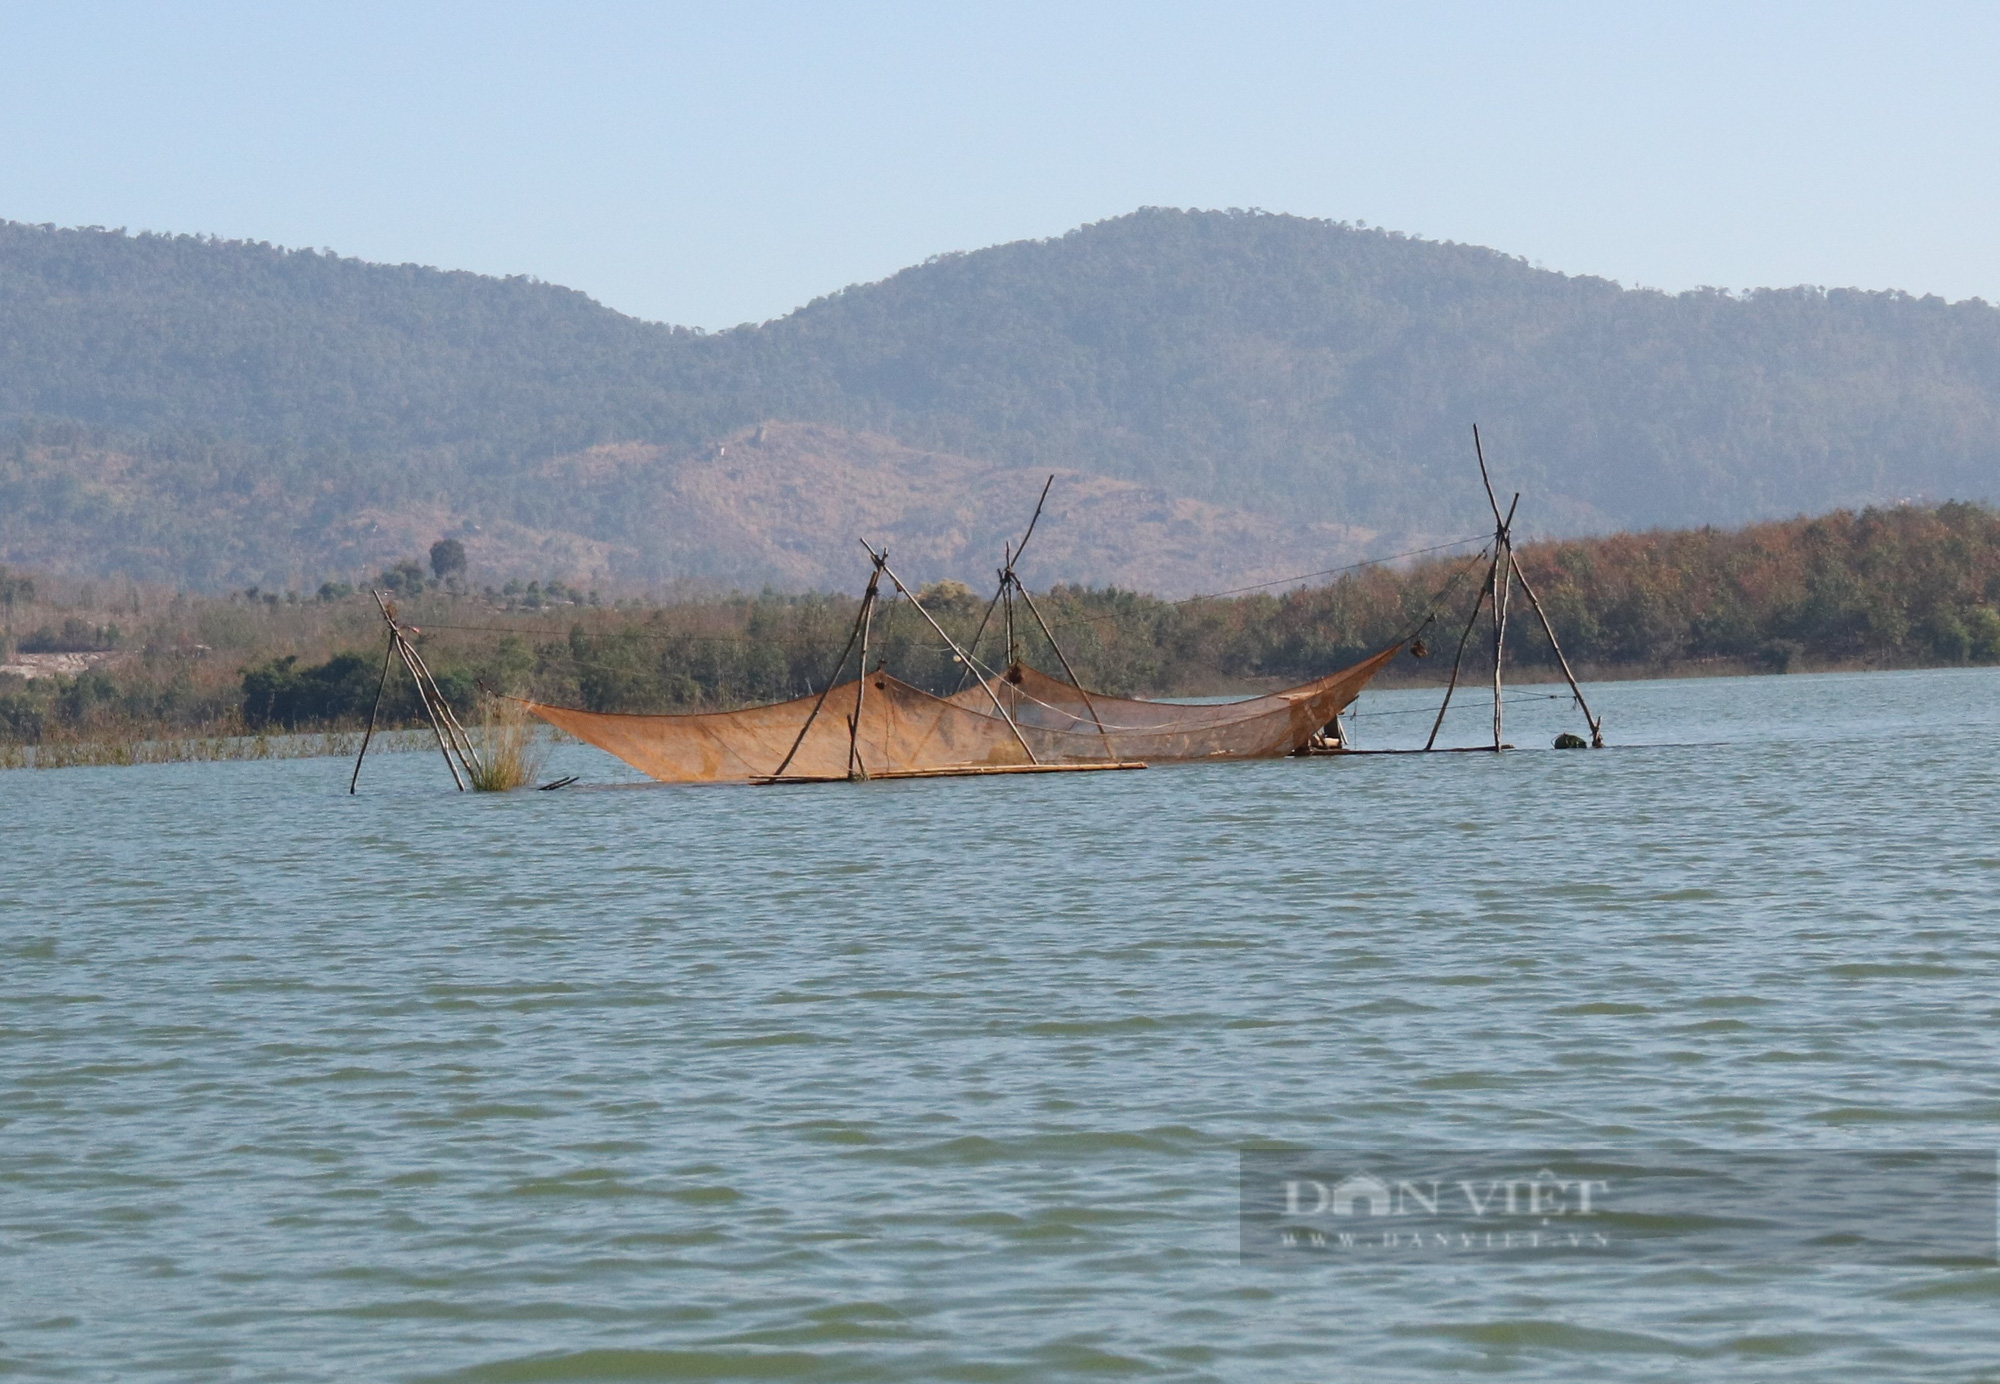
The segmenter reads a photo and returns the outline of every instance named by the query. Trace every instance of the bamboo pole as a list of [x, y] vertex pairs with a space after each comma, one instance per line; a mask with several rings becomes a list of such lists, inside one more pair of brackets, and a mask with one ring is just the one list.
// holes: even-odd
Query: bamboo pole
[[1516, 574], [1556, 654], [1570, 688], [1592, 731], [1592, 748], [1602, 748], [1601, 719], [1593, 715], [1558, 640], [1552, 625], [1533, 588], [1520, 568], [1517, 560], [1513, 560]]
[[[1016, 564], [1035, 530], [1055, 477], [1052, 473], [1047, 479], [1021, 543], [1007, 554], [1006, 563], [997, 573], [999, 583], [967, 647], [971, 655], [976, 655], [985, 630], [995, 610], [1008, 594], [1008, 586]], [[972, 675], [974, 666], [967, 660], [955, 691], [962, 690], [967, 677]], [[1011, 624], [1011, 604], [1007, 615]]]
[[[450, 726], [441, 696], [435, 692], [427, 675], [427, 667], [406, 637], [399, 642], [406, 665], [418, 686], [421, 700], [434, 730], [446, 754], [448, 765], [457, 768], [464, 760], [455, 735], [447, 735]], [[458, 773], [454, 771], [454, 779], [460, 784], [460, 791], [464, 791], [464, 781]]]
[[1113, 754], [1108, 734], [1098, 714], [1088, 691], [1084, 688], [1031, 596], [1023, 585], [1021, 595], [1056, 655], [1066, 675], [1083, 698], [1100, 735], [1103, 739], [1107, 758]]
[[775, 779], [781, 776], [792, 761], [838, 680], [838, 676], [860, 636], [862, 618], [871, 604], [878, 586], [880, 573], [879, 568], [872, 576], [863, 601], [862, 610], [858, 613], [847, 644], [793, 744], [771, 777]]
[[[432, 700], [434, 696], [442, 703], [442, 697], [433, 684], [427, 686], [427, 672], [397, 622], [395, 609], [380, 591], [373, 591], [373, 595], [390, 633], [390, 653], [400, 657], [418, 689], [419, 698], [458, 791], [465, 792], [465, 784], [453, 759], [453, 746], [448, 746]], [[387, 662], [385, 658], [384, 683], [387, 675]], [[359, 762], [358, 758], [355, 775], [358, 780]], [[351, 779], [351, 793], [355, 783]]]
[[395, 653], [394, 634], [385, 648], [385, 656], [376, 694], [362, 743], [358, 752], [350, 782], [350, 796], [358, 792], [358, 779], [363, 760], [371, 742]]
[[1493, 748], [1497, 751], [1503, 747], [1503, 675], [1504, 643], [1507, 619], [1507, 595], [1511, 588], [1511, 567], [1503, 560], [1496, 564], [1496, 583], [1493, 609], [1494, 625], [1493, 716]]
[[1485, 492], [1496, 523], [1495, 536], [1495, 562], [1490, 583], [1493, 592], [1495, 635], [1493, 681], [1494, 688], [1493, 719], [1494, 730], [1493, 749], [1497, 752], [1503, 748], [1503, 677], [1504, 643], [1508, 601], [1513, 575], [1511, 548], [1511, 522], [1520, 497], [1517, 491], [1506, 515], [1502, 516], [1483, 455], [1483, 445], [1476, 422], [1472, 428], [1477, 462]]
[[[1001, 583], [996, 586], [995, 596], [991, 599], [973, 636], [967, 647], [972, 654], [976, 655], [985, 630], [1005, 591], [1005, 568], [996, 571]], [[963, 689], [966, 681], [972, 675], [972, 666], [968, 661], [964, 667], [954, 693]]]
[[1018, 647], [1015, 624], [1013, 591], [1017, 583], [1014, 575], [1011, 548], [1006, 548], [1007, 559], [1001, 579], [1001, 592], [1004, 602], [1006, 646], [1006, 666], [1012, 668], [1018, 661]]
[[1493, 713], [1494, 737], [1493, 747], [1496, 752], [1503, 748], [1503, 678], [1504, 646], [1513, 573], [1511, 538], [1511, 522], [1520, 497], [1517, 491], [1507, 515], [1496, 534], [1496, 553], [1494, 611], [1495, 633], [1493, 681], [1494, 692]]
[[468, 775], [472, 774], [476, 755], [468, 755], [470, 740], [456, 718], [423, 657], [405, 634], [400, 641], [405, 663], [416, 680], [420, 695], [445, 737], [448, 748], [466, 770]]
[[[849, 721], [850, 733], [850, 751], [848, 759], [848, 778], [867, 778], [865, 766], [861, 764], [858, 746], [859, 729], [865, 706], [865, 692], [869, 671], [867, 666], [872, 626], [872, 616], [875, 603], [875, 586], [873, 582], [863, 605], [860, 641], [859, 670], [855, 711]], [[886, 547], [878, 561], [878, 566], [886, 561], [887, 552]]]
[[1488, 580], [1480, 589], [1459, 642], [1446, 692], [1424, 748], [1428, 752], [1433, 748], [1458, 680], [1461, 663], [1469, 639], [1488, 594], [1493, 588], [1497, 566], [1497, 557], [1495, 563], [1490, 569]]
[[[962, 658], [966, 657], [963, 651], [893, 571], [887, 567], [886, 556], [877, 557], [882, 572], [888, 575], [901, 594], [905, 596], [949, 647]], [[1027, 755], [1031, 764], [1041, 764], [1017, 725], [984, 676], [975, 670], [981, 685]], [[971, 660], [966, 658], [967, 667], [972, 667]]]
[[1008, 569], [1011, 572], [1023, 553], [1037, 525], [1055, 476], [1051, 474], [1047, 479], [1021, 543], [1013, 549]]
[[1478, 426], [1474, 424], [1472, 429], [1475, 445], [1475, 453], [1482, 480], [1496, 524], [1496, 529], [1504, 529], [1507, 525], [1507, 521], [1503, 519], [1497, 505], [1497, 497], [1491, 485], [1489, 473], [1483, 457], [1483, 448]]
[[444, 755], [444, 767], [452, 772], [452, 780], [460, 792], [466, 791], [466, 781], [458, 776], [458, 764], [452, 763], [452, 753], [444, 741], [444, 728], [438, 725], [438, 713], [430, 701], [430, 694], [424, 690], [424, 677], [416, 668], [416, 662], [410, 658], [410, 644], [402, 636], [402, 629], [396, 632], [396, 652], [402, 655], [402, 665], [410, 674], [410, 680], [416, 684], [416, 699], [424, 705], [424, 720], [430, 721], [430, 733], [438, 738], [438, 754]]
[[421, 678], [420, 686], [426, 691], [449, 733], [450, 743], [469, 776], [476, 779], [479, 757], [469, 734], [458, 719], [423, 657], [413, 644], [405, 638], [405, 647]]
[[469, 767], [480, 762], [478, 751], [469, 733], [457, 716], [422, 657], [419, 652], [418, 657], [436, 692], [438, 702], [453, 733], [452, 738], [459, 748], [461, 758]]

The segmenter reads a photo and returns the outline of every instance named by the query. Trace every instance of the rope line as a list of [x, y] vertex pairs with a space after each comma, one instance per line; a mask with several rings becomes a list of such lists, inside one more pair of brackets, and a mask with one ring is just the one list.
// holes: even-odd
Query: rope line
[[1432, 596], [1421, 619], [1402, 636], [1402, 642], [1411, 641], [1434, 618], [1438, 609], [1450, 593], [1487, 555], [1489, 549], [1482, 547], [1445, 582]]
[[[1412, 710], [1372, 712], [1352, 711], [1346, 713], [1347, 719], [1390, 719], [1412, 716], [1435, 716], [1434, 708], [1417, 708]], [[1566, 692], [1551, 694], [1533, 694], [1505, 698], [1502, 705], [1512, 705], [1550, 700], [1568, 700], [1571, 695]], [[1469, 701], [1462, 705], [1453, 706], [1450, 711], [1490, 711], [1490, 703], [1479, 703]]]
[[1390, 555], [1370, 558], [1342, 566], [1217, 592], [1195, 595], [1170, 604], [1176, 605], [1186, 604], [1194, 601], [1219, 598], [1334, 574], [1463, 546], [1469, 543], [1483, 541], [1486, 536], [1482, 534], [1433, 546]]
[[[1093, 735], [1106, 731], [1128, 734], [1172, 733], [1184, 726], [1199, 726], [1204, 723], [1191, 720], [1177, 720], [1150, 726], [1123, 726], [1107, 724], [1093, 718], [1088, 732], [1059, 727], [1033, 726], [1043, 733]], [[1035, 696], [1020, 685], [1008, 683], [1016, 696], [1067, 718], [1076, 726], [1084, 725], [1084, 718], [1065, 708], [1055, 706]], [[987, 677], [1004, 682], [1004, 670], [997, 670], [967, 649], [968, 666], [974, 666]], [[1244, 701], [1257, 701], [1263, 698], [1249, 698]], [[1130, 699], [1108, 698], [1113, 701]], [[1158, 703], [1162, 705], [1175, 705], [1171, 703]]]
[[[760, 642], [745, 634], [701, 634], [646, 632], [627, 628], [623, 630], [609, 631], [590, 637], [635, 637], [660, 642], [677, 640], [697, 642], [748, 643]], [[571, 636], [565, 631], [518, 627], [425, 622], [412, 628], [420, 633], [433, 630], [470, 631], [546, 637], [552, 640], [565, 641]]]
[[[1485, 534], [1395, 554], [1374, 557], [1332, 568], [1213, 593], [1203, 593], [1162, 604], [1165, 608], [1172, 609], [1202, 601], [1221, 598], [1379, 565], [1409, 557], [1444, 551], [1471, 543], [1485, 541]], [[1112, 611], [1093, 616], [1082, 616], [1052, 623], [1060, 629], [1127, 618], [1128, 612]]]

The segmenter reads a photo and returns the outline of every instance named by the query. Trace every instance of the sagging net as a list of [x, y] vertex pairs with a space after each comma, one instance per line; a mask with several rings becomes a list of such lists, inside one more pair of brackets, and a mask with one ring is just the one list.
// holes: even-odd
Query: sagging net
[[1087, 692], [1019, 663], [950, 697], [937, 697], [880, 670], [867, 673], [864, 687], [850, 681], [834, 688], [814, 718], [818, 695], [730, 712], [659, 715], [605, 713], [527, 702], [534, 715], [664, 782], [745, 782], [769, 779], [783, 765], [786, 780], [929, 775], [1035, 765], [1071, 765], [1278, 757], [1296, 752], [1346, 708], [1403, 647], [1399, 643], [1355, 665], [1308, 683], [1269, 695], [1220, 704], [1196, 705], [1117, 698]]

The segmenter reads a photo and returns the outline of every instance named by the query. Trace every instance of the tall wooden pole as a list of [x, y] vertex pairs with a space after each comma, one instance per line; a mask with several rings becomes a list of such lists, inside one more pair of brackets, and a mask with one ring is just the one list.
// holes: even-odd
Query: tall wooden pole
[[1483, 455], [1483, 446], [1478, 427], [1473, 424], [1475, 453], [1484, 488], [1495, 520], [1495, 558], [1491, 586], [1494, 601], [1493, 748], [1496, 752], [1503, 748], [1503, 676], [1504, 646], [1508, 600], [1514, 571], [1511, 550], [1511, 522], [1520, 497], [1517, 491], [1505, 516], [1501, 514]]
[[1520, 497], [1517, 491], [1507, 514], [1496, 533], [1496, 550], [1494, 612], [1495, 629], [1493, 685], [1494, 750], [1503, 749], [1503, 677], [1504, 647], [1514, 569], [1511, 541], [1511, 522]]
[[1428, 752], [1433, 748], [1458, 680], [1462, 660], [1470, 637], [1488, 595], [1492, 591], [1497, 571], [1497, 557], [1494, 565], [1490, 567], [1487, 581], [1481, 586], [1458, 645], [1446, 692], [1424, 748]]
[[1515, 572], [1549, 640], [1577, 703], [1592, 731], [1592, 748], [1603, 748], [1601, 719], [1592, 713], [1552, 626], [1538, 597], [1516, 560]]
[[1496, 581], [1494, 608], [1493, 725], [1493, 748], [1497, 751], [1503, 748], [1503, 666], [1509, 595], [1512, 580], [1511, 555], [1503, 545], [1503, 556], [1496, 561], [1495, 571]]
[[1082, 697], [1104, 744], [1107, 758], [1115, 758], [1107, 732], [1098, 714], [1088, 691], [1084, 688], [1027, 589], [1023, 586], [1020, 593], [1058, 659], [1067, 677]]
[[406, 669], [418, 687], [420, 700], [455, 785], [461, 792], [465, 791], [465, 786], [448, 745], [435, 707], [407, 643], [398, 630], [394, 638], [396, 650], [402, 657]]
[[879, 584], [880, 571], [878, 567], [870, 582], [850, 633], [850, 638], [806, 720], [783, 760], [770, 777], [780, 778], [796, 755], [812, 725], [823, 707], [861, 634], [863, 618], [871, 607]]
[[449, 742], [469, 775], [474, 775], [479, 756], [469, 734], [457, 717], [420, 652], [405, 638], [404, 646], [421, 679], [448, 733]]
[[1014, 589], [1017, 584], [1014, 573], [1014, 560], [1010, 546], [1006, 551], [1007, 559], [1001, 580], [1001, 588], [1005, 611], [1006, 665], [1010, 668], [1018, 662], [1018, 644], [1014, 614]]
[[1037, 525], [1055, 476], [1051, 474], [1047, 479], [1021, 543], [1015, 546], [1009, 559], [1009, 571], [1019, 561]]
[[[981, 642], [985, 630], [1005, 593], [1004, 578], [1004, 569], [1000, 569], [997, 574], [1001, 580], [980, 621], [967, 647], [975, 655]], [[954, 691], [962, 690], [966, 681], [972, 674], [971, 665], [966, 664]]]
[[358, 778], [365, 755], [372, 740], [372, 735], [386, 688], [386, 684], [396, 652], [395, 639], [392, 632], [385, 654], [380, 680], [362, 743], [358, 752], [350, 782], [350, 796], [358, 792]]
[[[856, 707], [850, 723], [850, 751], [848, 761], [848, 776], [850, 780], [866, 777], [865, 765], [861, 762], [858, 745], [859, 732], [865, 705], [865, 691], [869, 674], [868, 659], [872, 626], [872, 616], [878, 585], [876, 580], [872, 580], [864, 602], [860, 641], [859, 675], [857, 681]], [[876, 559], [878, 568], [886, 562], [887, 552], [886, 547]]]
[[[967, 647], [970, 653], [976, 655], [986, 628], [994, 612], [1004, 599], [1010, 599], [1010, 577], [1037, 525], [1055, 477], [1052, 473], [1046, 481], [1021, 543], [1007, 553], [1005, 565], [997, 573], [999, 583]], [[966, 679], [974, 674], [971, 663], [967, 661], [954, 692], [963, 689]], [[1010, 628], [1009, 662], [1012, 662], [1011, 616], [1011, 602], [1007, 612]]]
[[1490, 476], [1483, 458], [1483, 447], [1478, 426], [1474, 424], [1472, 428], [1475, 445], [1475, 453], [1483, 484], [1497, 525], [1503, 524], [1497, 504], [1497, 499], [1490, 482]]

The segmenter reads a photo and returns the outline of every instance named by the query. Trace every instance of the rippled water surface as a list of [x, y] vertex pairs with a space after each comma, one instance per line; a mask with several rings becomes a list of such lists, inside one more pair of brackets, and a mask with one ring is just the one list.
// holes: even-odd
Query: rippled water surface
[[[1932, 1147], [2000, 1146], [2000, 670], [1616, 684], [1594, 689], [1616, 750], [1532, 751], [1569, 723], [1555, 700], [1509, 707], [1517, 754], [1236, 763], [1131, 773], [772, 789], [604, 787], [631, 777], [593, 749], [562, 747], [549, 768], [587, 781], [565, 792], [460, 798], [433, 755], [372, 759], [357, 799], [335, 760], [0, 774], [0, 1374], [100, 1380], [1137, 1379], [2000, 1379], [2000, 1271], [1528, 1264], [1246, 1265], [1237, 1257], [1237, 1151], [1245, 1145]], [[1369, 694], [1355, 728], [1377, 747], [1421, 739], [1429, 693]]]

